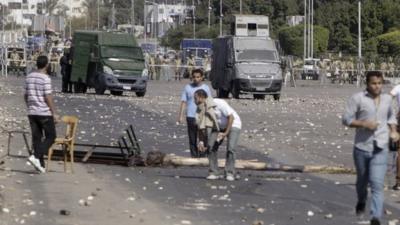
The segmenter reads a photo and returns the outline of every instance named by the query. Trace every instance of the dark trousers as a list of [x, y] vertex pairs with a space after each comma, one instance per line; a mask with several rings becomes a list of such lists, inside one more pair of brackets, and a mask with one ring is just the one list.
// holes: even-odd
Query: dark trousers
[[189, 142], [191, 157], [196, 158], [205, 157], [206, 155], [206, 153], [199, 152], [197, 148], [197, 144], [198, 128], [196, 123], [195, 118], [187, 117], [188, 134], [189, 138]]
[[31, 128], [33, 149], [35, 157], [40, 160], [41, 166], [45, 167], [44, 159], [44, 155], [47, 154], [48, 150], [54, 142], [56, 135], [56, 131], [53, 116], [47, 116], [29, 115], [28, 117]]
[[70, 74], [66, 73], [62, 73], [62, 92], [72, 92], [72, 83], [70, 81]]

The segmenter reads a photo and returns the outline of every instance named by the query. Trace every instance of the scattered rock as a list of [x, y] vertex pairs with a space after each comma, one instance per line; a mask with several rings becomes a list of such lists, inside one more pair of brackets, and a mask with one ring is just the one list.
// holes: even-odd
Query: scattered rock
[[252, 225], [264, 225], [264, 222], [259, 220], [257, 220], [253, 222]]
[[63, 209], [62, 210], [61, 209], [59, 213], [60, 215], [69, 216], [71, 213], [69, 210]]

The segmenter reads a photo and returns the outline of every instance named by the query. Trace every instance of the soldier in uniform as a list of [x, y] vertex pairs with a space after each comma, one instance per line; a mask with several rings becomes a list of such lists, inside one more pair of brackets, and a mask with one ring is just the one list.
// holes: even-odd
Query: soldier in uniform
[[150, 74], [149, 76], [151, 80], [155, 80], [156, 76], [155, 78], [156, 74], [155, 65], [155, 59], [153, 55], [151, 55], [149, 59], [149, 70]]
[[182, 63], [180, 58], [177, 54], [174, 61], [175, 63], [175, 80], [179, 80], [180, 82], [181, 78], [181, 63]]
[[376, 67], [374, 61], [373, 63], [372, 59], [368, 66], [368, 71], [374, 71]]
[[393, 61], [393, 58], [391, 57], [389, 57], [388, 70], [389, 68], [389, 74], [387, 74], [391, 77], [394, 77], [395, 69], [395, 65]]
[[10, 64], [11, 68], [10, 68], [13, 73], [17, 73], [15, 74], [19, 75], [19, 67], [21, 63], [21, 58], [17, 51], [15, 50], [17, 49], [13, 49], [13, 50], [10, 55]]
[[380, 69], [384, 76], [385, 78], [387, 75], [388, 65], [387, 64], [384, 60], [380, 65]]
[[191, 76], [193, 70], [195, 67], [195, 60], [193, 55], [191, 54], [187, 59], [187, 66], [188, 72]]

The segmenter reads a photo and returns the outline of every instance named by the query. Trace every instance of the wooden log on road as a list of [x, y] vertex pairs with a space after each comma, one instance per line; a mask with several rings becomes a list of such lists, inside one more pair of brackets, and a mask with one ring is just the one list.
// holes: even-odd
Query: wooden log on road
[[[273, 164], [269, 164], [264, 162], [260, 162], [253, 160], [236, 160], [235, 168], [239, 169], [250, 170], [263, 170], [278, 171], [291, 172], [314, 173], [352, 174], [354, 173], [354, 170], [349, 168], [332, 166], [320, 165], [289, 165]], [[207, 158], [192, 158], [184, 157], [173, 155], [164, 155], [161, 165], [166, 166], [200, 166], [205, 167], [209, 166], [209, 162]], [[218, 166], [221, 168], [225, 166], [225, 159], [218, 159]]]

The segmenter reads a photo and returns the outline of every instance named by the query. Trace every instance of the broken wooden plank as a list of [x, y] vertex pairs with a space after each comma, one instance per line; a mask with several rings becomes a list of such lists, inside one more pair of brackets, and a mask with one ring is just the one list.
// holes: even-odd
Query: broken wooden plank
[[[264, 162], [260, 162], [253, 160], [236, 160], [235, 164], [235, 168], [239, 169], [250, 170], [265, 170], [291, 172], [316, 173], [333, 173], [352, 174], [356, 172], [353, 169], [349, 168], [333, 166], [319, 165], [291, 165], [273, 164], [269, 164]], [[209, 166], [209, 160], [206, 158], [193, 158], [183, 157], [169, 154], [164, 156], [162, 163], [163, 166], [200, 166], [205, 167]], [[225, 159], [218, 159], [218, 167], [225, 167]]]

